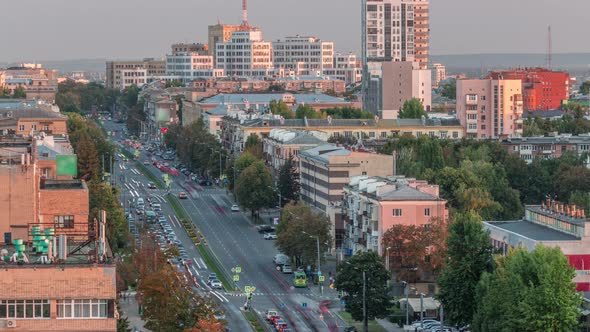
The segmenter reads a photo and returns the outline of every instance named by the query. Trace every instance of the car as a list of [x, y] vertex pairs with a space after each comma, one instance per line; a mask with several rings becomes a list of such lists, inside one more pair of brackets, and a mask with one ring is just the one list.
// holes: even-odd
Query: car
[[214, 318], [218, 320], [225, 320], [226, 318], [225, 314], [223, 313], [216, 313], [218, 314], [214, 314]]
[[148, 189], [156, 189], [156, 185], [152, 182], [148, 183]]
[[278, 315], [274, 316], [272, 316], [269, 321], [270, 321], [270, 323], [274, 325], [275, 322], [283, 319], [282, 318], [282, 317]]
[[223, 287], [221, 281], [217, 279], [212, 279], [214, 280], [211, 280], [210, 284], [212, 288], [217, 289], [221, 289]]
[[210, 273], [207, 280], [207, 284], [210, 284], [212, 280], [218, 280], [216, 273]]
[[143, 163], [143, 165], [147, 165], [146, 166], [150, 164], [148, 160], [144, 160]]
[[260, 225], [256, 226], [257, 231], [261, 234], [270, 232], [274, 232], [275, 230], [276, 229], [272, 226], [268, 225]]
[[179, 192], [178, 194], [178, 198], [181, 199], [187, 199], [188, 197], [186, 193], [184, 192]]
[[267, 240], [275, 240], [277, 239], [277, 235], [274, 233], [272, 233], [268, 232], [270, 233], [265, 233], [264, 235], [264, 239]]
[[234, 212], [240, 212], [240, 209], [238, 205], [237, 204], [233, 204], [231, 207], [231, 211]]
[[162, 223], [167, 222], [167, 220], [165, 216], [160, 216], [158, 219], [159, 222]]
[[285, 321], [282, 319], [277, 319], [279, 320], [275, 320], [274, 323], [275, 329], [278, 331], [280, 331], [280, 327], [283, 326], [287, 326]]
[[278, 315], [278, 311], [277, 311], [274, 309], [270, 309], [265, 312], [265, 319], [268, 321], [270, 321], [271, 317], [276, 316]]
[[282, 266], [282, 272], [285, 274], [289, 274], [293, 273], [293, 271], [291, 265], [287, 263]]
[[286, 255], [282, 254], [278, 254], [273, 257], [273, 263], [274, 263], [281, 266], [290, 262], [290, 258]]

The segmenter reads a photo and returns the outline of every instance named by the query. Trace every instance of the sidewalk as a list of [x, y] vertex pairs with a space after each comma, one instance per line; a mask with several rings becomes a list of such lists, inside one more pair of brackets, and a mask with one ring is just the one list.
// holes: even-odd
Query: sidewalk
[[132, 332], [151, 332], [144, 327], [145, 322], [141, 318], [139, 314], [137, 302], [135, 298], [136, 292], [126, 292], [127, 296], [125, 298], [121, 297], [119, 301], [120, 308], [122, 312], [120, 314], [121, 317], [127, 317], [129, 322], [129, 326]]

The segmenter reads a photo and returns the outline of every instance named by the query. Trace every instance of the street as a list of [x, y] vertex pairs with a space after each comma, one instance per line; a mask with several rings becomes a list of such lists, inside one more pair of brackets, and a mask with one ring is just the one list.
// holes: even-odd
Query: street
[[[126, 203], [129, 198], [150, 197], [160, 203], [164, 214], [171, 223], [176, 234], [193, 261], [189, 269], [199, 282], [199, 290], [214, 297], [222, 305], [226, 312], [226, 319], [231, 330], [242, 331], [249, 330], [248, 323], [240, 312], [246, 301], [244, 290], [246, 286], [254, 287], [251, 306], [262, 316], [267, 309], [277, 309], [294, 331], [339, 331], [342, 324], [326, 307], [320, 308], [320, 300], [328, 300], [337, 301], [336, 292], [325, 287], [323, 297], [315, 285], [302, 289], [293, 287], [293, 274], [284, 274], [276, 269], [272, 261], [273, 256], [278, 253], [273, 240], [264, 240], [262, 236], [241, 212], [232, 212], [230, 208], [233, 202], [224, 189], [217, 187], [201, 187], [186, 181], [183, 175], [174, 177], [169, 192], [176, 197], [180, 191], [188, 193], [188, 199], [179, 200], [197, 228], [201, 231], [213, 253], [223, 265], [228, 276], [233, 277], [232, 268], [240, 267], [241, 271], [237, 285], [241, 291], [232, 291], [212, 290], [203, 281], [211, 271], [202, 258], [177, 217], [165, 198], [166, 189], [148, 189], [147, 184], [151, 181], [136, 168], [133, 161], [117, 163], [113, 176], [121, 189], [121, 200]], [[121, 130], [124, 126], [106, 121], [104, 125], [107, 131]], [[155, 177], [160, 177], [162, 172], [150, 164], [145, 166]], [[141, 154], [138, 162], [152, 159]], [[115, 141], [122, 136], [115, 135]]]

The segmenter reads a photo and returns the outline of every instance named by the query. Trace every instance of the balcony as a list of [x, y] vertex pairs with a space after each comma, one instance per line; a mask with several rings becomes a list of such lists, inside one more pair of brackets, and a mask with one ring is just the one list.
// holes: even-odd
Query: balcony
[[477, 105], [478, 103], [478, 96], [474, 94], [468, 94], [470, 95], [466, 95], [465, 100], [466, 105]]
[[414, 9], [414, 13], [417, 14], [428, 14], [429, 12], [429, 10], [424, 8], [420, 8], [418, 9]]
[[429, 24], [415, 24], [414, 27], [416, 29], [429, 29]]
[[471, 128], [467, 127], [466, 132], [469, 133], [477, 133], [478, 131], [477, 132], [477, 127], [473, 128]]

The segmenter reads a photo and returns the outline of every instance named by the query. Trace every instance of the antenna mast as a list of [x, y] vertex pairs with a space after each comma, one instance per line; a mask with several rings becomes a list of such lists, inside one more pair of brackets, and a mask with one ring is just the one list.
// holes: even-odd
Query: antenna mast
[[552, 65], [552, 43], [551, 26], [548, 26], [548, 45], [546, 59], [546, 65], [547, 69], [551, 69]]
[[247, 0], [242, 0], [242, 25], [244, 26], [248, 26], [247, 17]]

